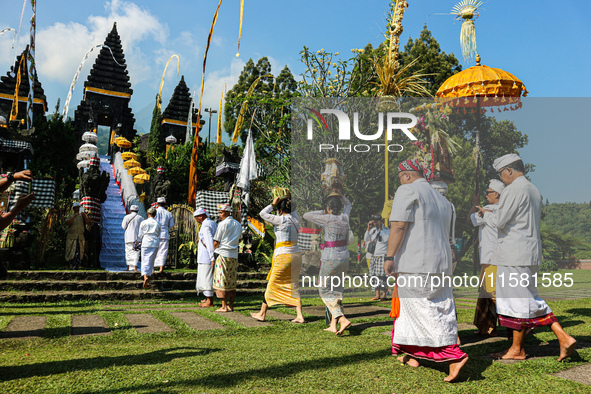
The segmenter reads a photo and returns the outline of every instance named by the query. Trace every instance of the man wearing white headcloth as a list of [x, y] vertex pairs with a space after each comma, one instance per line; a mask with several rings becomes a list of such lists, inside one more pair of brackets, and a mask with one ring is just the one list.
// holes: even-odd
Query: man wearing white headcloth
[[495, 160], [493, 166], [506, 186], [500, 198], [499, 205], [495, 212], [483, 208], [477, 207], [486, 225], [498, 229], [498, 254], [497, 259], [496, 306], [501, 326], [513, 329], [513, 344], [508, 350], [492, 355], [504, 359], [526, 359], [524, 347], [526, 329], [538, 326], [549, 325], [559, 341], [560, 349], [559, 362], [571, 356], [575, 351], [576, 340], [563, 330], [547, 303], [539, 297], [535, 278], [538, 273], [542, 255], [540, 232], [542, 198], [537, 188], [526, 179], [524, 164], [517, 154], [508, 154]]
[[214, 268], [211, 263], [214, 262], [214, 242], [213, 237], [217, 229], [217, 225], [209, 216], [204, 208], [197, 208], [193, 214], [197, 223], [201, 225], [198, 235], [199, 239], [198, 243], [197, 270], [196, 290], [198, 295], [201, 291], [206, 298], [198, 304], [202, 307], [209, 307], [213, 306], [213, 298], [214, 294], [213, 285], [213, 276]]
[[[423, 168], [417, 160], [407, 160], [398, 165], [398, 174], [401, 185], [396, 191], [390, 217], [390, 233], [384, 267], [387, 274], [396, 278], [399, 304], [399, 310], [393, 329], [392, 349], [394, 354], [401, 354], [398, 360], [411, 366], [419, 367], [419, 359], [449, 363], [449, 374], [444, 380], [448, 382], [455, 380], [468, 359], [468, 355], [461, 350], [457, 344], [458, 334], [455, 306], [450, 280], [441, 280], [438, 285], [432, 278], [450, 277], [452, 273], [452, 260], [449, 239], [452, 211], [451, 204], [427, 182], [423, 175]], [[391, 316], [397, 316], [393, 308]]]
[[158, 197], [157, 201], [158, 205], [156, 217], [156, 221], [158, 221], [161, 227], [160, 240], [158, 251], [154, 263], [154, 268], [160, 267], [158, 273], [161, 273], [166, 262], [169, 246], [169, 232], [174, 226], [174, 221], [171, 213], [165, 208], [166, 202], [165, 197]]
[[138, 238], [139, 229], [140, 225], [144, 218], [138, 214], [139, 208], [136, 204], [130, 207], [130, 213], [123, 218], [122, 225], [124, 231], [125, 253], [127, 266], [129, 271], [139, 272], [138, 270], [138, 266], [140, 251], [133, 248], [134, 243]]
[[[495, 294], [494, 285], [496, 277], [497, 246], [498, 230], [490, 226], [486, 226], [484, 220], [477, 214], [477, 207], [479, 203], [480, 197], [476, 194], [473, 199], [473, 206], [469, 213], [468, 221], [474, 226], [478, 228], [479, 238], [479, 252], [481, 268], [480, 281], [482, 285], [479, 289], [479, 297], [477, 302], [473, 324], [477, 327], [479, 334], [486, 337], [497, 337], [497, 316], [495, 302]], [[506, 187], [500, 180], [490, 180], [489, 186], [486, 192], [486, 200], [489, 203], [482, 208], [492, 212], [496, 212], [501, 194]]]

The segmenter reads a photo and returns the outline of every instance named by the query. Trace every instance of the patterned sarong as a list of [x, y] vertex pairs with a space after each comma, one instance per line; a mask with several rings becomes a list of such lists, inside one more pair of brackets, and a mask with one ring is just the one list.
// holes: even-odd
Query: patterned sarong
[[507, 316], [499, 315], [500, 325], [504, 327], [510, 328], [514, 330], [521, 330], [527, 328], [531, 328], [540, 326], [551, 325], [555, 322], [559, 322], [552, 311], [548, 314], [540, 317], [532, 318], [516, 318]]
[[[375, 291], [378, 289], [382, 290], [387, 291], [386, 281], [387, 279], [387, 275], [383, 269], [384, 263], [384, 256], [377, 256], [373, 255], [370, 262], [369, 274], [370, 276], [370, 283], [372, 286], [372, 290]], [[372, 278], [377, 278], [377, 280]]]
[[236, 293], [237, 281], [237, 277], [238, 259], [234, 258], [226, 257], [219, 255], [215, 262], [213, 284], [213, 288], [216, 292], [216, 296], [219, 298], [233, 297]]
[[[489, 264], [482, 264], [481, 268], [480, 281], [484, 285], [479, 288], [479, 297], [477, 301], [473, 323], [477, 327], [480, 334], [485, 336], [490, 335], [495, 335], [496, 333], [497, 318], [495, 298], [495, 286], [497, 267]], [[493, 279], [491, 284], [491, 274]], [[483, 282], [483, 275], [485, 280]]]
[[289, 306], [301, 306], [301, 300], [299, 294], [299, 288], [298, 283], [299, 277], [299, 273], [301, 266], [301, 253], [294, 253], [292, 254], [282, 254], [273, 257], [273, 262], [265, 294], [265, 299], [268, 305], [272, 306], [277, 304], [281, 304]]
[[80, 204], [84, 207], [85, 212], [89, 219], [96, 223], [100, 223], [101, 219], [101, 204], [99, 198], [89, 197], [83, 197]]

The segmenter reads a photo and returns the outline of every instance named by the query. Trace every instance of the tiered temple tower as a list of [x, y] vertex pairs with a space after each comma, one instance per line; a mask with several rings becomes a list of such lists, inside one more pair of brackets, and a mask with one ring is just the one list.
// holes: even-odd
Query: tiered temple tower
[[[184, 80], [184, 76], [182, 76], [180, 81], [175, 89], [168, 105], [162, 114], [161, 135], [165, 138], [172, 134], [177, 140], [177, 144], [184, 144], [186, 141], [186, 133], [188, 116], [191, 102], [191, 97], [187, 86]], [[192, 122], [193, 126], [192, 130], [192, 134], [194, 134], [197, 120], [196, 110], [194, 108], [192, 116]]]
[[[27, 65], [25, 61], [22, 62], [22, 66], [19, 68], [22, 57], [27, 55], [28, 47], [17, 58], [15, 64], [5, 76], [0, 76], [0, 115], [4, 117], [8, 120], [9, 118], [14, 98], [16, 87], [17, 72], [20, 72], [21, 78], [18, 95], [18, 118], [23, 120], [26, 116], [27, 99], [29, 92], [29, 81]], [[47, 103], [43, 88], [36, 75], [34, 82], [34, 92], [33, 115], [35, 117], [44, 115], [47, 110]]]
[[117, 134], [126, 138], [131, 141], [137, 133], [134, 128], [135, 118], [129, 106], [130, 99], [133, 92], [129, 78], [121, 43], [115, 22], [111, 31], [107, 36], [104, 44], [110, 48], [102, 48], [96, 60], [84, 85], [84, 97], [75, 112], [75, 120], [77, 136], [80, 137], [86, 130], [100, 126], [108, 126], [112, 130], [117, 130]]

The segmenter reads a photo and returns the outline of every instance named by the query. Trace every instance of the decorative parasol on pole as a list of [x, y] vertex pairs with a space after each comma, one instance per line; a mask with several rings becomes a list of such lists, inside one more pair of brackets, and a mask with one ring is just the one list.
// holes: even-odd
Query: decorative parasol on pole
[[[523, 82], [512, 74], [501, 69], [481, 65], [480, 55], [475, 54], [476, 65], [453, 75], [444, 82], [436, 93], [437, 101], [443, 105], [455, 107], [457, 113], [475, 113], [479, 124], [480, 116], [487, 111], [482, 107], [489, 107], [492, 113], [497, 106], [499, 112], [519, 109], [522, 105], [520, 98], [527, 96], [528, 92]], [[476, 164], [475, 187], [475, 194], [479, 196], [480, 148], [480, 127], [477, 125], [475, 135], [475, 155]], [[475, 14], [476, 10], [482, 3], [476, 0], [468, 1], [463, 0], [452, 11], [458, 11], [470, 6], [469, 13]], [[473, 273], [476, 274], [478, 265], [478, 230], [474, 229], [475, 251], [473, 255]], [[465, 59], [470, 55], [464, 51], [469, 50], [476, 52], [475, 32], [470, 32], [472, 43], [466, 46], [462, 41], [462, 48]], [[469, 18], [472, 25], [474, 20]]]

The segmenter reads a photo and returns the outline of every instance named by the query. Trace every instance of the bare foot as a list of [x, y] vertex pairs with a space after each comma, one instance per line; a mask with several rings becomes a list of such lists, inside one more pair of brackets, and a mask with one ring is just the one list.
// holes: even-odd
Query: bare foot
[[526, 358], [526, 354], [523, 349], [521, 351], [517, 351], [512, 348], [508, 348], [510, 349], [500, 352], [496, 353], [492, 353], [491, 356], [492, 357], [496, 359], [511, 360], [525, 360]]
[[228, 306], [227, 309], [229, 312], [233, 312], [233, 307]]
[[134, 270], [134, 272], [138, 273], [136, 272], [139, 272], [136, 267]]
[[459, 335], [458, 333], [457, 340], [457, 344], [458, 346], [461, 345], [461, 340], [459, 336]]
[[163, 272], [163, 268], [161, 267], [159, 271], [158, 272], [158, 273], [162, 273]]
[[147, 288], [149, 283], [149, 277], [145, 277], [147, 278], [144, 278], [143, 288]]
[[215, 311], [216, 312], [230, 312], [230, 311], [227, 307], [225, 308], [220, 308]]
[[263, 322], [265, 321], [265, 318], [260, 315], [260, 313], [255, 313], [251, 312], [250, 314], [253, 319]]
[[213, 307], [213, 303], [205, 301], [200, 303], [199, 302], [199, 306], [203, 308]]
[[448, 382], [452, 382], [453, 381], [457, 378], [460, 371], [468, 361], [468, 357], [466, 357], [461, 360], [456, 362], [450, 362], [449, 367], [449, 374], [445, 379], [444, 377], [444, 381]]
[[351, 322], [348, 320], [343, 316], [340, 320], [339, 318], [340, 328], [336, 333], [337, 336], [341, 335], [343, 332], [351, 326]]
[[379, 297], [375, 297], [370, 300], [379, 300]]
[[397, 357], [397, 360], [402, 363], [405, 364], [406, 364], [414, 368], [419, 367], [420, 365], [418, 361], [414, 358], [410, 356], [405, 354], [405, 355]]
[[297, 318], [290, 321], [293, 323], [300, 324], [305, 323], [305, 319], [301, 318]]
[[330, 326], [330, 327], [324, 329], [324, 331], [332, 332], [333, 333], [337, 333], [337, 328], [335, 327]]
[[562, 361], [567, 358], [573, 355], [576, 345], [577, 341], [572, 337], [569, 336], [569, 340], [564, 343], [565, 344], [560, 344], [560, 355], [558, 359], [558, 361]]

